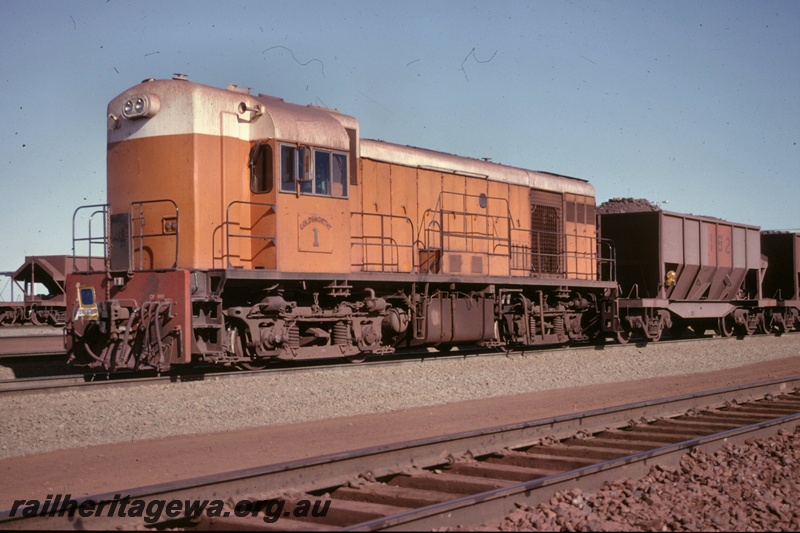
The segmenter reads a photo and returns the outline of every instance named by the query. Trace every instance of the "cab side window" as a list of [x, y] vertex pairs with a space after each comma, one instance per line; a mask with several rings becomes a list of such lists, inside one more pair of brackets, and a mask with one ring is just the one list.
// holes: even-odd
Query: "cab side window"
[[315, 180], [314, 194], [330, 196], [341, 198], [346, 198], [348, 193], [348, 178], [347, 155], [345, 154], [320, 150], [315, 150]]
[[315, 184], [314, 193], [321, 195], [330, 195], [330, 166], [331, 152], [315, 151], [315, 177], [314, 182]]
[[252, 146], [249, 165], [250, 167], [250, 184], [251, 192], [256, 193], [268, 193], [272, 191], [274, 186], [273, 165], [273, 151], [270, 145], [258, 142]]
[[[281, 145], [281, 191], [288, 192], [299, 192], [303, 194], [308, 194], [346, 198], [348, 194], [348, 154], [318, 149], [313, 149], [313, 159], [306, 157], [311, 149], [288, 145]], [[313, 168], [306, 169], [306, 165]], [[310, 171], [309, 176], [304, 173]]]
[[348, 195], [348, 178], [347, 155], [334, 153], [332, 163], [332, 190], [331, 192], [332, 196], [346, 198]]
[[300, 193], [311, 193], [311, 186], [310, 182], [301, 181], [304, 175], [304, 148], [286, 145], [281, 145], [281, 191], [288, 192], [296, 192], [297, 188], [297, 183], [300, 182]]

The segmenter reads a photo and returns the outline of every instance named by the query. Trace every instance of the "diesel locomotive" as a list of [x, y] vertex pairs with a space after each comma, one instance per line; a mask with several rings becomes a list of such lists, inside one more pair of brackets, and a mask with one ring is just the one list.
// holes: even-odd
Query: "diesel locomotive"
[[66, 338], [72, 362], [108, 369], [158, 369], [201, 361], [250, 367], [267, 361], [333, 357], [355, 360], [404, 348], [432, 346], [445, 351], [456, 345], [542, 344], [595, 339], [616, 331], [616, 284], [610, 251], [597, 236], [594, 187], [583, 180], [362, 138], [357, 119], [330, 109], [296, 105], [240, 87], [211, 88], [179, 76], [166, 80], [146, 80], [113, 99], [108, 106], [107, 204], [79, 207], [73, 218], [73, 251], [104, 258], [103, 267], [69, 275], [66, 297], [71, 304]]
[[[294, 104], [241, 87], [211, 88], [177, 75], [173, 79], [143, 81], [110, 101], [107, 116], [107, 204], [80, 207], [73, 216], [73, 254], [99, 259], [74, 268], [67, 278], [67, 348], [71, 363], [108, 370], [159, 370], [201, 362], [251, 368], [273, 360], [341, 358], [359, 362], [370, 355], [430, 346], [445, 351], [457, 345], [498, 346], [559, 344], [596, 341], [615, 336], [624, 342], [635, 334], [653, 340], [685, 318], [694, 326], [725, 317], [716, 326], [751, 325], [752, 320], [793, 326], [797, 321], [797, 261], [776, 281], [784, 295], [767, 302], [741, 288], [762, 282], [761, 254], [747, 248], [744, 267], [737, 249], [729, 266], [715, 259], [711, 291], [682, 291], [708, 268], [698, 259], [696, 268], [666, 244], [637, 245], [636, 239], [657, 239], [671, 227], [659, 210], [633, 238], [620, 235], [631, 212], [598, 217], [594, 186], [584, 180], [360, 137], [359, 121], [335, 110]], [[722, 236], [744, 234], [750, 247], [759, 229], [736, 227]], [[726, 302], [698, 312], [692, 305], [708, 306], [707, 300]], [[612, 239], [602, 238], [598, 223], [608, 227]], [[648, 262], [639, 256], [656, 252]]]

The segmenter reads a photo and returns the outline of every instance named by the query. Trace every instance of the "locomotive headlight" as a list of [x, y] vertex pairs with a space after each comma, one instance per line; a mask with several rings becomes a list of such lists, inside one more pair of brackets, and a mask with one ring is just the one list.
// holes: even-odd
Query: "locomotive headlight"
[[124, 102], [122, 110], [122, 114], [124, 118], [129, 119], [148, 118], [153, 116], [160, 110], [160, 101], [155, 95], [136, 95]]

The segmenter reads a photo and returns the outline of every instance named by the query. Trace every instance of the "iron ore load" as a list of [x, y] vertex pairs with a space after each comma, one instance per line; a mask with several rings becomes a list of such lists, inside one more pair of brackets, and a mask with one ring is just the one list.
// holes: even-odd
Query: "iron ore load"
[[582, 180], [361, 138], [357, 120], [329, 109], [296, 105], [234, 86], [223, 90], [200, 85], [178, 76], [170, 80], [147, 80], [116, 97], [108, 106], [108, 204], [80, 208], [74, 215], [78, 229], [72, 248], [108, 251], [104, 269], [69, 276], [68, 300], [75, 304], [67, 330], [72, 362], [111, 369], [159, 369], [200, 361], [250, 366], [272, 359], [347, 358], [354, 360], [407, 347], [434, 346], [562, 343], [597, 338], [613, 329], [616, 284], [610, 267], [599, 269], [594, 187]]
[[[170, 368], [199, 362], [246, 367], [259, 366], [270, 360], [337, 358], [359, 361], [370, 355], [423, 347], [546, 345], [601, 341], [614, 335], [624, 341], [637, 332], [652, 340], [685, 318], [729, 324], [780, 323], [790, 327], [797, 321], [797, 240], [791, 253], [775, 239], [776, 255], [794, 253], [795, 263], [769, 280], [779, 296], [767, 301], [759, 288], [763, 274], [757, 227], [717, 223], [712, 236], [706, 219], [682, 219], [702, 246], [704, 239], [731, 238], [730, 259], [677, 253], [682, 241], [664, 240], [663, 226], [680, 220], [657, 209], [644, 217], [636, 235], [623, 233], [630, 222], [602, 217], [599, 229], [594, 187], [584, 180], [363, 138], [355, 118], [321, 107], [296, 105], [232, 85], [223, 90], [196, 84], [179, 75], [169, 80], [146, 80], [117, 96], [108, 106], [107, 204], [79, 207], [73, 218], [73, 254], [97, 259], [67, 276], [67, 348], [73, 364], [109, 370]], [[695, 270], [711, 293], [686, 281]], [[615, 243], [599, 234], [607, 228]]]

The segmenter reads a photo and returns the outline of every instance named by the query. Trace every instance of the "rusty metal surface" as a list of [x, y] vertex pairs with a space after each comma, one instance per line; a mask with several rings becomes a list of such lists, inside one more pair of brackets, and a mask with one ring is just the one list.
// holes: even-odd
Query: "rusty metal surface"
[[726, 301], [759, 297], [761, 287], [745, 285], [746, 276], [761, 267], [759, 232], [757, 227], [718, 220], [657, 210], [626, 213], [605, 213], [600, 216], [603, 237], [612, 239], [616, 245], [617, 271], [623, 295], [633, 298], [660, 298], [675, 301]]
[[[5, 326], [20, 326], [32, 323], [37, 326], [48, 324], [54, 326], [62, 326], [66, 319], [66, 301], [65, 290], [66, 276], [76, 268], [85, 268], [91, 264], [96, 268], [103, 268], [103, 258], [74, 257], [67, 255], [48, 255], [46, 256], [26, 256], [24, 262], [15, 272], [3, 273], [12, 280], [10, 298], [16, 301], [0, 302], [0, 323]], [[41, 292], [43, 286], [45, 293]]]
[[[70, 316], [77, 317], [67, 325], [67, 351], [83, 363], [89, 362], [91, 366], [122, 369], [134, 369], [134, 362], [130, 357], [130, 351], [133, 346], [150, 354], [147, 363], [135, 369], [145, 369], [151, 366], [167, 371], [171, 364], [183, 364], [191, 362], [192, 345], [199, 341], [193, 336], [196, 330], [203, 327], [222, 328], [222, 316], [199, 318], [192, 322], [193, 313], [190, 284], [190, 272], [186, 270], [141, 271], [122, 285], [118, 285], [104, 273], [84, 274], [69, 274], [67, 288], [67, 300], [73, 306], [68, 309]], [[85, 317], [80, 313], [78, 290], [91, 287], [96, 293], [99, 314], [96, 318]], [[123, 342], [110, 341], [112, 337]]]

